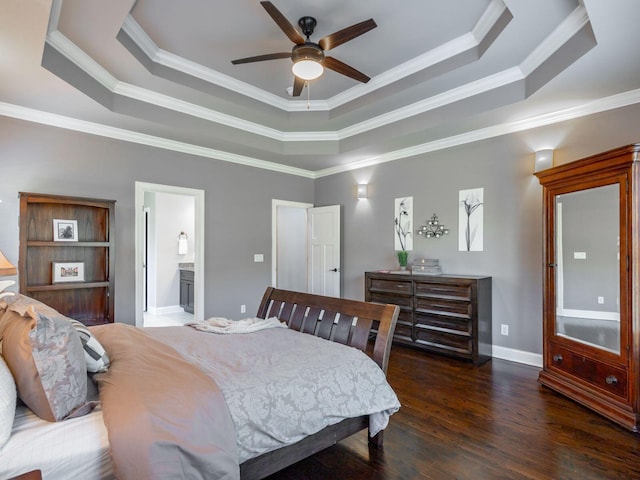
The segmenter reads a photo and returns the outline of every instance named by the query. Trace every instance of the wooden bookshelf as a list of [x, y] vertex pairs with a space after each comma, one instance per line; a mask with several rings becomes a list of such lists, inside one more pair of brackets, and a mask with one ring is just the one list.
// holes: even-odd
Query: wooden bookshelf
[[[33, 193], [20, 192], [20, 219], [19, 288], [20, 292], [48, 304], [63, 314], [89, 325], [114, 322], [115, 253], [115, 201]], [[75, 225], [74, 240], [55, 240], [54, 219], [73, 221]], [[53, 269], [54, 262], [70, 264], [81, 264], [81, 277], [76, 271], [55, 281]]]

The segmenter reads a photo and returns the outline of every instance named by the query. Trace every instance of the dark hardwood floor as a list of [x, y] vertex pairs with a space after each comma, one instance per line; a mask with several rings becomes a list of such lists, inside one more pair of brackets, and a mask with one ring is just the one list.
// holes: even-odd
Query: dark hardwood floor
[[388, 376], [402, 404], [401, 410], [393, 416], [386, 431], [383, 451], [369, 450], [365, 431], [361, 432], [328, 449], [271, 476], [269, 480], [314, 479], [461, 479], [477, 480], [490, 479], [580, 479], [640, 479], [640, 436], [625, 430], [595, 413], [537, 383], [538, 368], [495, 359], [477, 368], [468, 363], [393, 345]]

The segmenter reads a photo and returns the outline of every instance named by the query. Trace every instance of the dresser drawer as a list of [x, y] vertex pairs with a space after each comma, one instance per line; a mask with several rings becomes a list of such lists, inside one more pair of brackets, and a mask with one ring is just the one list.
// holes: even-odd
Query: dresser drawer
[[471, 285], [462, 284], [430, 283], [416, 281], [414, 284], [414, 293], [417, 296], [438, 297], [460, 299], [471, 301]]
[[462, 317], [424, 313], [420, 311], [416, 311], [414, 317], [416, 325], [421, 325], [447, 331], [453, 333], [471, 335], [472, 333], [472, 323], [469, 319]]
[[460, 335], [431, 329], [417, 323], [414, 328], [416, 343], [430, 346], [462, 354], [471, 354], [473, 346], [472, 336]]
[[404, 280], [399, 278], [396, 282], [396, 280], [382, 279], [372, 278], [370, 281], [369, 291], [378, 291], [400, 293], [410, 295], [412, 294], [412, 284], [411, 280]]
[[575, 353], [561, 346], [551, 343], [549, 352], [550, 356], [549, 363], [550, 369], [555, 369], [573, 376], [588, 383], [609, 394], [613, 394], [623, 400], [628, 399], [628, 377], [625, 369], [612, 366], [580, 354]]
[[411, 342], [413, 341], [413, 326], [410, 324], [402, 323], [398, 322], [395, 329], [394, 334], [394, 339], [399, 339]]
[[458, 316], [466, 319], [471, 318], [472, 312], [472, 305], [470, 302], [444, 298], [431, 298], [415, 297], [415, 308], [416, 312], [425, 313], [439, 313], [448, 314], [454, 316]]
[[410, 296], [383, 292], [371, 291], [369, 293], [368, 301], [378, 303], [388, 304], [392, 304], [411, 310], [413, 309], [413, 298]]

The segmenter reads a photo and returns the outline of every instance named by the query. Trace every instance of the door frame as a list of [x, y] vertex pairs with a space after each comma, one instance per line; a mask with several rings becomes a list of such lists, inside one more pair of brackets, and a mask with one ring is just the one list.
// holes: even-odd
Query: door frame
[[195, 284], [194, 293], [194, 321], [200, 321], [204, 319], [204, 257], [205, 233], [204, 213], [205, 205], [205, 190], [135, 181], [135, 326], [142, 327], [144, 320], [143, 308], [144, 304], [144, 274], [143, 270], [144, 252], [144, 192], [167, 193], [194, 197], [194, 280]]
[[[278, 245], [277, 224], [277, 208], [280, 206], [284, 206], [300, 208], [306, 210], [313, 207], [314, 205], [310, 203], [299, 202], [275, 199], [272, 199], [272, 262], [271, 266], [272, 274], [271, 286], [276, 287], [277, 285], [277, 250]], [[305, 277], [308, 275], [307, 264], [305, 264]], [[304, 235], [307, 236], [307, 231], [305, 227]]]

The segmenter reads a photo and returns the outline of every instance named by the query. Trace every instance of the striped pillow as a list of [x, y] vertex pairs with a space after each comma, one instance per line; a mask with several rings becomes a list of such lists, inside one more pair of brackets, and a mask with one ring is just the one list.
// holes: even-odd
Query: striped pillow
[[87, 369], [89, 373], [106, 372], [109, 366], [110, 362], [109, 358], [104, 348], [86, 326], [77, 320], [70, 319], [72, 323], [79, 335], [84, 351]]

